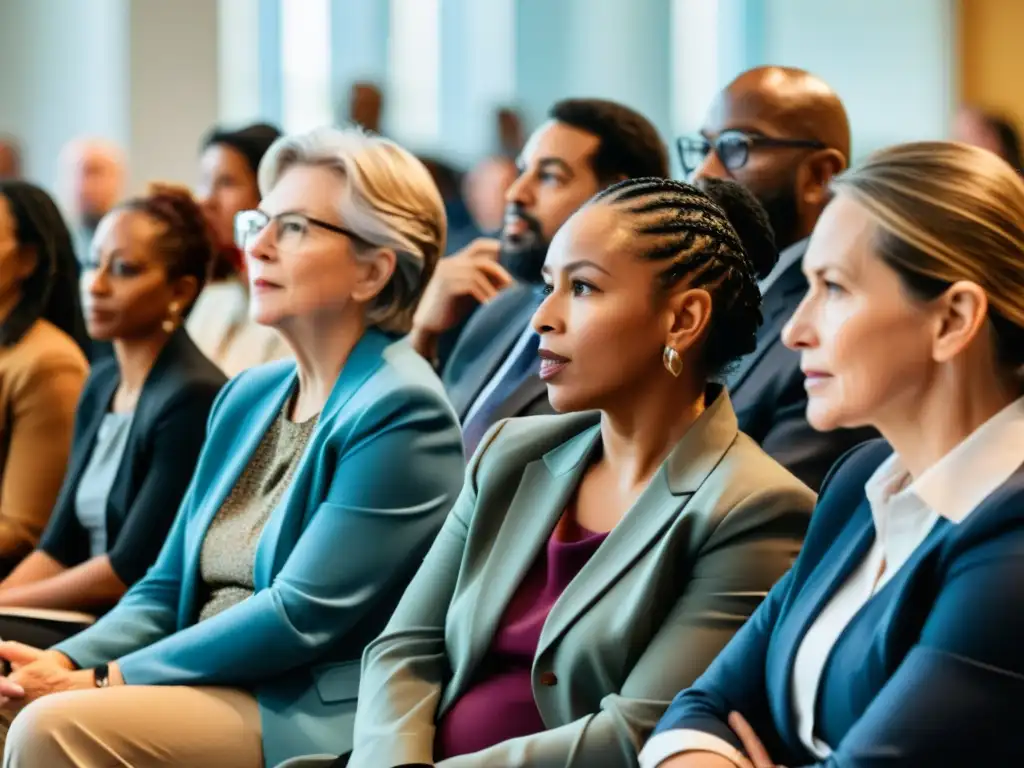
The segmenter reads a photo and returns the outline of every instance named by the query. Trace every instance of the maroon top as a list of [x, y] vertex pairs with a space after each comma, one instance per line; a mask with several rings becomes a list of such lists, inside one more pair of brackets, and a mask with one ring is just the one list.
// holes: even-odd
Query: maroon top
[[533, 696], [531, 670], [543, 626], [555, 602], [609, 534], [589, 531], [566, 519], [565, 523], [556, 526], [548, 542], [506, 608], [489, 650], [476, 673], [474, 682], [437, 723], [435, 743], [435, 761], [476, 752], [510, 739], [534, 734], [546, 730]]

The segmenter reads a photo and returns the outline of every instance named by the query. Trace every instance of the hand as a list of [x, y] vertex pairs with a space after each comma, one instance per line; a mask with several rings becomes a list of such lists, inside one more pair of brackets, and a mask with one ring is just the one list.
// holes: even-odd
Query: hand
[[56, 651], [45, 651], [22, 643], [7, 641], [9, 642], [0, 642], [0, 658], [10, 663], [12, 670], [16, 670], [29, 664], [41, 661], [69, 670], [74, 670], [74, 665], [66, 656]]
[[728, 719], [729, 726], [741, 741], [753, 768], [785, 768], [775, 764], [757, 735], [749, 724], [739, 712], [732, 712]]
[[436, 342], [436, 337], [459, 323], [476, 303], [487, 303], [515, 281], [512, 276], [498, 263], [500, 244], [498, 240], [479, 238], [456, 254], [440, 260], [420, 302], [413, 321], [413, 344], [421, 354], [425, 354], [427, 347]]
[[8, 677], [0, 678], [0, 707], [19, 709], [38, 699], [51, 694], [74, 690], [86, 690], [95, 688], [95, 682], [92, 670], [84, 670], [72, 671], [52, 663], [46, 657], [23, 666]]

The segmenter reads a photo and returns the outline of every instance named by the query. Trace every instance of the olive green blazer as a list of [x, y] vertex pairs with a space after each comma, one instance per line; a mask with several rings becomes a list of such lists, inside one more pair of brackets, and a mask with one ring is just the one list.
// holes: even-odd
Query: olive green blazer
[[[728, 395], [722, 391], [665, 461], [644, 492], [554, 605], [543, 629], [533, 666], [533, 692], [547, 731], [439, 763], [443, 768], [605, 766], [636, 766], [637, 753], [676, 693], [692, 684], [745, 621], [797, 556], [816, 496], [739, 431]], [[551, 534], [601, 440], [597, 415], [591, 413], [516, 419], [496, 424], [470, 464], [464, 489], [383, 634], [364, 653], [351, 768], [386, 768], [406, 763], [433, 763], [434, 722], [466, 691], [489, 648], [505, 609]]]

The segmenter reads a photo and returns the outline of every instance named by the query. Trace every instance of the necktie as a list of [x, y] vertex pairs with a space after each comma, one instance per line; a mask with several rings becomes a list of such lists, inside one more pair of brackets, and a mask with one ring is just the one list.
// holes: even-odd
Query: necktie
[[538, 357], [539, 342], [540, 338], [538, 334], [531, 332], [525, 343], [517, 344], [512, 353], [514, 357], [508, 361], [497, 373], [501, 378], [496, 382], [492, 382], [489, 391], [485, 389], [481, 401], [472, 413], [463, 428], [464, 445], [468, 455], [472, 455], [487, 430], [494, 423], [496, 414], [510, 396], [525, 382], [539, 371], [540, 361]]

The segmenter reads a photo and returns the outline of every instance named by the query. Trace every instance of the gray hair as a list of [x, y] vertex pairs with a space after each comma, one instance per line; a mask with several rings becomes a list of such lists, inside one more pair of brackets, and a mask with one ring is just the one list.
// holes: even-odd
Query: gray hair
[[[260, 164], [258, 178], [261, 194], [265, 196], [289, 168], [298, 165], [326, 167], [346, 178], [345, 190], [337, 205], [343, 225], [372, 247], [392, 249], [396, 255], [396, 266], [390, 280], [368, 309], [367, 321], [387, 332], [405, 333], [410, 330], [415, 309], [445, 247], [447, 223], [442, 198], [427, 168], [409, 152], [393, 142], [357, 127], [344, 128], [321, 128], [305, 133], [281, 137], [273, 144]], [[357, 256], [368, 249], [356, 241]]]

